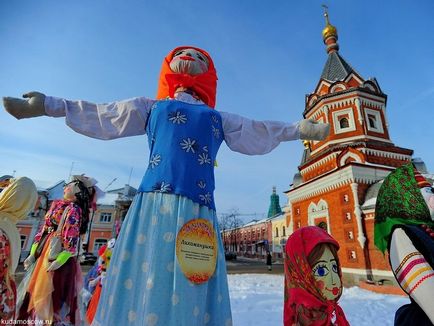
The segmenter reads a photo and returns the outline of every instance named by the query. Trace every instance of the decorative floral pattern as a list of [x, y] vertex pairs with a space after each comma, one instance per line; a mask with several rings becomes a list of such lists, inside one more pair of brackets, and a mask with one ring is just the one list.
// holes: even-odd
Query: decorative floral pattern
[[212, 131], [215, 138], [216, 136], [217, 140], [220, 136], [220, 131], [219, 129], [214, 127], [213, 125], [212, 127]]
[[168, 193], [172, 191], [172, 189], [171, 184], [167, 183], [163, 181], [157, 183], [153, 186], [153, 190], [156, 191], [163, 193]]
[[160, 164], [161, 160], [161, 155], [159, 154], [154, 154], [153, 156], [152, 154], [151, 160], [150, 158], [149, 164], [152, 169], [156, 167]]
[[212, 116], [212, 121], [216, 124], [220, 123], [219, 122], [219, 119], [218, 118], [214, 113]]
[[204, 202], [206, 205], [207, 203], [207, 205], [211, 203], [212, 199], [212, 197], [210, 193], [209, 192], [203, 195], [199, 195], [200, 200]]
[[211, 159], [209, 157], [207, 153], [201, 153], [203, 154], [199, 154], [199, 156], [198, 160], [200, 165], [207, 164], [211, 164]]
[[14, 317], [16, 297], [15, 292], [15, 283], [12, 277], [9, 273], [10, 256], [11, 254], [10, 249], [10, 245], [9, 240], [5, 234], [0, 230], [0, 276], [1, 280], [0, 285], [0, 317], [2, 321], [10, 320]]
[[169, 121], [170, 121], [175, 124], [183, 124], [187, 122], [187, 118], [185, 114], [183, 114], [179, 111], [177, 111], [169, 114]]
[[197, 186], [202, 189], [204, 189], [206, 187], [206, 183], [202, 180], [201, 180], [197, 182]]
[[188, 153], [189, 152], [195, 153], [196, 148], [197, 150], [197, 145], [196, 140], [192, 139], [191, 139], [188, 137], [187, 139], [183, 139], [183, 140], [180, 144], [182, 149]]
[[49, 233], [56, 230], [64, 211], [68, 209], [64, 224], [61, 232], [63, 249], [68, 251], [75, 255], [77, 252], [77, 246], [79, 237], [80, 219], [82, 213], [81, 208], [77, 205], [75, 203], [63, 200], [57, 200], [52, 203], [48, 212], [46, 213], [44, 223], [36, 235], [35, 234], [34, 242], [39, 242], [44, 232]]

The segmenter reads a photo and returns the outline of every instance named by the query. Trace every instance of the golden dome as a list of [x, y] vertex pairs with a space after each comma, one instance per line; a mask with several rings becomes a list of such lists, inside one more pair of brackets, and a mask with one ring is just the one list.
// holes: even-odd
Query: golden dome
[[325, 5], [323, 5], [324, 10], [324, 14], [326, 25], [322, 32], [324, 42], [328, 37], [334, 36], [336, 39], [337, 41], [337, 28], [330, 24], [328, 13], [328, 7]]
[[327, 24], [325, 28], [324, 28], [322, 32], [323, 38], [324, 40], [331, 36], [335, 36], [333, 37], [337, 38], [337, 29], [333, 25]]

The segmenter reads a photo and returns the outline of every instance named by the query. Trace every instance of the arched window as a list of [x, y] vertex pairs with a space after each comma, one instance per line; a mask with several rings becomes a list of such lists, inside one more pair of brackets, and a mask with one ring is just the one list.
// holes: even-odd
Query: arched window
[[275, 236], [278, 237], [279, 236], [278, 227], [276, 227], [275, 230]]
[[339, 119], [340, 128], [342, 129], [350, 127], [349, 126], [349, 122], [347, 118], [346, 117], [342, 117], [344, 118]]
[[284, 225], [282, 228], [282, 236], [286, 236], [286, 229]]
[[377, 129], [377, 124], [376, 117], [374, 115], [368, 114], [368, 116], [369, 126], [374, 129]]

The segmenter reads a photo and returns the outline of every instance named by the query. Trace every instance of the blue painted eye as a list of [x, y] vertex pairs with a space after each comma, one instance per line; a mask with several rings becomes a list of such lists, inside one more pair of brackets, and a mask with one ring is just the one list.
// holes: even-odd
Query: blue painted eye
[[337, 264], [333, 264], [332, 267], [333, 272], [338, 273], [338, 268]]
[[328, 267], [327, 269], [326, 265], [317, 265], [313, 270], [315, 276], [322, 277], [326, 276], [329, 272]]

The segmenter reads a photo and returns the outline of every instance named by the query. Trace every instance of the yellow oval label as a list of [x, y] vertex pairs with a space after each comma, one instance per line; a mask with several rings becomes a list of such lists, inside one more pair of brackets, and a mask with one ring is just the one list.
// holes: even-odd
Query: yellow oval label
[[181, 270], [190, 281], [196, 284], [200, 284], [206, 282], [213, 274], [215, 270], [217, 258], [217, 240], [215, 232], [211, 223], [205, 219], [199, 218], [191, 220], [183, 225], [177, 234], [176, 245], [176, 254]]

